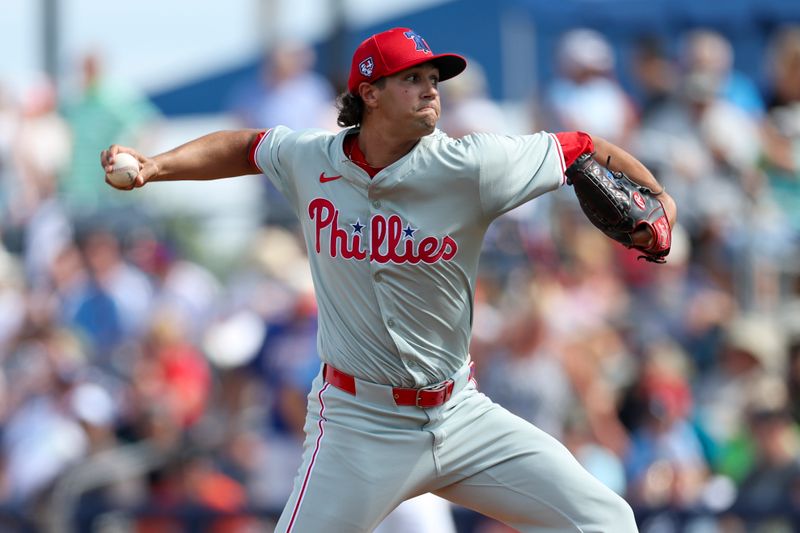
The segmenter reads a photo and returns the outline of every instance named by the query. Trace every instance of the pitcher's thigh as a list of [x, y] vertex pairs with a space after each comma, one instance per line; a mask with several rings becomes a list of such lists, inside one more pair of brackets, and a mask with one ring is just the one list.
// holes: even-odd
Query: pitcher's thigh
[[430, 437], [423, 431], [385, 428], [385, 419], [379, 409], [364, 407], [348, 394], [325, 385], [317, 394], [310, 396], [302, 463], [295, 479], [292, 493], [274, 531], [282, 533], [350, 533], [371, 532], [383, 518], [415, 488], [409, 484], [421, 484], [427, 473], [433, 470], [433, 461], [419, 461], [425, 446], [430, 447]]
[[316, 533], [320, 532], [345, 533], [369, 533], [397, 503], [394, 495], [382, 492], [364, 484], [331, 466], [334, 462], [324, 461], [324, 450], [317, 458], [320, 463], [313, 465], [308, 477], [302, 469], [296, 480], [294, 489], [283, 511], [274, 531], [282, 533]]
[[581, 466], [568, 450], [554, 438], [530, 424], [506, 412], [502, 414], [497, 413], [504, 423], [515, 427], [512, 436], [506, 433], [505, 439], [513, 438], [514, 442], [503, 443], [501, 438], [495, 442], [497, 454], [502, 460], [459, 482], [436, 491], [437, 495], [501, 521], [523, 532], [629, 533], [637, 530], [632, 510], [625, 500], [605, 486]]

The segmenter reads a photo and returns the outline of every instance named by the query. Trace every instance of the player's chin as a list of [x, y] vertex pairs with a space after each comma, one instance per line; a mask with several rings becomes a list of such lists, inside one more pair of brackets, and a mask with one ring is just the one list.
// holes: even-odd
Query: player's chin
[[430, 124], [426, 122], [424, 123], [420, 122], [417, 126], [417, 130], [414, 137], [423, 137], [429, 135], [435, 131], [435, 124]]
[[428, 130], [427, 133], [433, 132], [436, 126], [439, 117], [438, 113], [432, 112], [428, 112], [420, 115], [417, 122], [420, 128], [423, 129]]

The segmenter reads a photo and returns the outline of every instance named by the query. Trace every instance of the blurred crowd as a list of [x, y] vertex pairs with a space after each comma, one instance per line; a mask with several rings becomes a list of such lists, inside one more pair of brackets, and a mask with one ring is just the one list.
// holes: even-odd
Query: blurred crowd
[[[694, 30], [681, 37], [677, 49], [653, 39], [637, 43], [628, 84], [618, 78], [621, 58], [603, 35], [584, 28], [567, 32], [559, 44], [558, 73], [520, 113], [490, 98], [480, 65], [473, 61], [464, 74], [442, 85], [443, 129], [454, 137], [477, 131], [585, 130], [624, 146], [649, 166], [679, 204], [679, 219], [667, 264], [651, 266], [589, 225], [567, 187], [498, 218], [487, 233], [476, 291], [472, 351], [479, 388], [499, 403], [559, 438], [592, 473], [630, 501], [644, 531], [800, 531], [800, 118], [800, 26], [776, 32], [764, 54], [767, 77], [736, 71], [732, 43], [712, 30]], [[170, 217], [104, 185], [98, 153], [112, 142], [142, 147], [164, 121], [146, 97], [107, 83], [98, 58], [89, 56], [81, 63], [82, 85], [74, 94], [60, 95], [46, 79], [21, 95], [0, 91], [0, 528], [62, 531], [69, 521], [83, 531], [259, 531], [267, 529], [285, 501], [299, 460], [306, 394], [320, 366], [316, 346], [316, 312], [305, 252], [295, 221], [264, 179], [264, 212], [245, 254], [222, 270], [205, 264]], [[243, 126], [335, 127], [331, 84], [313, 71], [313, 53], [295, 45], [273, 52], [256, 79], [232, 89], [228, 114]], [[462, 531], [505, 532], [492, 521], [454, 509]]]

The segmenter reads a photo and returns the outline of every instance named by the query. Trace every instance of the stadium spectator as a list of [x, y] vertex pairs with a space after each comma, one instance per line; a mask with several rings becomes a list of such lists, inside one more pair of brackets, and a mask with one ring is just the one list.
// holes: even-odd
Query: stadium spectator
[[130, 85], [124, 86], [110, 82], [104, 75], [102, 60], [96, 53], [89, 53], [80, 60], [81, 84], [77, 94], [65, 98], [61, 110], [71, 129], [73, 141], [69, 170], [61, 176], [59, 187], [63, 199], [73, 215], [79, 218], [93, 213], [102, 207], [101, 200], [108, 202], [111, 197], [120, 203], [120, 197], [96, 186], [96, 158], [94, 154], [110, 143], [135, 141], [159, 116], [158, 111], [147, 98]]
[[708, 29], [696, 29], [684, 36], [681, 53], [681, 62], [687, 76], [696, 75], [704, 75], [712, 79], [718, 96], [740, 109], [757, 118], [763, 114], [764, 108], [763, 100], [757, 86], [750, 77], [734, 68], [734, 50], [729, 40], [718, 32]]
[[559, 42], [558, 57], [559, 73], [546, 90], [546, 111], [553, 115], [548, 127], [549, 131], [591, 131], [619, 145], [627, 146], [632, 132], [636, 125], [636, 117], [631, 99], [621, 87], [616, 79], [615, 70], [616, 62], [614, 50], [602, 34], [589, 29], [576, 29], [566, 33]]

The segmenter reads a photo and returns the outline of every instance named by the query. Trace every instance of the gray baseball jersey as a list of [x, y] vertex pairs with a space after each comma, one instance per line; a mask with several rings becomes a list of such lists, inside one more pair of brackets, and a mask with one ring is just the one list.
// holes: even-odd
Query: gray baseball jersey
[[[294, 131], [277, 126], [259, 139], [250, 157], [294, 206], [304, 231], [319, 309], [318, 349], [327, 367], [316, 377], [309, 396], [303, 457], [291, 495], [275, 529], [281, 532], [367, 532], [404, 500], [428, 492], [499, 519], [521, 531], [636, 532], [631, 507], [582, 468], [560, 442], [486, 398], [470, 378], [468, 350], [477, 267], [483, 236], [490, 222], [499, 215], [564, 183], [564, 158], [559, 137], [545, 133], [522, 136], [477, 134], [454, 140], [439, 131], [422, 138], [408, 154], [371, 177], [343, 152], [348, 132]], [[417, 402], [400, 402], [398, 387], [422, 387], [446, 381], [453, 394], [443, 403], [424, 408]]]
[[318, 349], [323, 360], [346, 372], [379, 383], [419, 387], [446, 379], [467, 361], [476, 274], [483, 237], [490, 222], [499, 215], [564, 183], [564, 162], [556, 136], [544, 133], [514, 137], [479, 133], [455, 140], [438, 131], [421, 139], [414, 150], [372, 178], [343, 154], [343, 142], [348, 129], [335, 135], [324, 131], [294, 131], [278, 126], [263, 137], [254, 154], [257, 165], [290, 201], [302, 223], [319, 307]]

